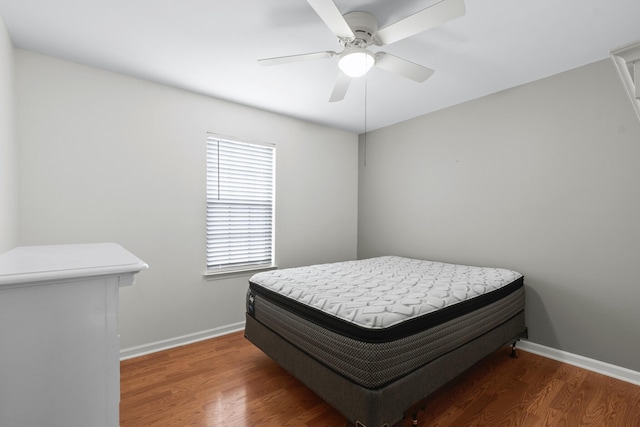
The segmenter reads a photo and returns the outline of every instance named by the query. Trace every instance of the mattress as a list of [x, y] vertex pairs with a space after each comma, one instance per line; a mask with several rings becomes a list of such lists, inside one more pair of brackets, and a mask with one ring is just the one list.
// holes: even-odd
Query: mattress
[[524, 308], [523, 276], [519, 273], [505, 269], [468, 266], [390, 256], [363, 260], [270, 271], [252, 276], [247, 294], [247, 313], [261, 323], [315, 359], [351, 381], [370, 389], [383, 387], [469, 341], [484, 334], [522, 312]]

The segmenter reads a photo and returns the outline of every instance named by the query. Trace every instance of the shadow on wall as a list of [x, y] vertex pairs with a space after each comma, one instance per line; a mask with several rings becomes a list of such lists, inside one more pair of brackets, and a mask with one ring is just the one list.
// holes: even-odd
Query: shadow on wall
[[525, 312], [526, 324], [528, 328], [528, 340], [540, 344], [559, 349], [560, 344], [556, 334], [553, 322], [545, 305], [543, 299], [537, 291], [531, 286], [527, 284], [527, 279], [525, 276], [526, 307]]

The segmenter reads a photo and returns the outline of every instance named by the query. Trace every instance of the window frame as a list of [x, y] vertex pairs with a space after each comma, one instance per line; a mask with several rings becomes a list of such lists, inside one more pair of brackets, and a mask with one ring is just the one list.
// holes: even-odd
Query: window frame
[[[206, 162], [206, 181], [205, 199], [206, 208], [205, 231], [205, 278], [216, 278], [243, 275], [277, 268], [275, 261], [275, 233], [276, 145], [272, 143], [259, 142], [207, 132], [205, 140]], [[231, 205], [238, 206], [245, 211], [252, 210], [251, 214], [238, 214], [246, 228], [238, 230], [247, 247], [260, 247], [264, 254], [269, 253], [268, 259], [252, 261], [250, 255], [236, 263], [229, 262], [213, 266], [211, 253], [215, 247], [214, 226], [219, 225], [227, 219], [233, 217]], [[248, 161], [244, 163], [235, 156], [228, 155], [222, 162], [229, 161], [241, 169], [243, 164], [247, 167], [251, 160], [270, 158], [270, 172], [261, 172], [260, 177], [262, 184], [258, 194], [254, 197], [246, 192], [235, 192], [236, 187], [229, 183], [234, 180], [225, 175], [228, 170], [221, 166], [221, 143], [228, 150], [230, 145], [234, 148], [251, 147], [258, 152], [265, 148], [269, 150], [271, 156], [264, 156], [249, 152]], [[268, 231], [269, 242], [262, 246], [252, 241], [254, 215], [252, 208], [261, 211], [270, 211], [270, 218], [259, 217], [257, 222], [261, 229], [257, 234]], [[242, 180], [253, 180], [243, 172], [253, 175], [255, 168], [248, 172], [247, 168], [237, 176], [238, 169], [234, 169], [234, 177], [238, 177]], [[228, 215], [223, 215], [216, 219], [214, 209], [216, 205], [227, 209]], [[221, 194], [232, 194], [229, 198], [220, 200]], [[235, 244], [228, 241], [227, 249], [231, 249]], [[267, 175], [270, 179], [269, 185], [264, 185]], [[249, 232], [249, 225], [246, 221], [251, 221], [252, 226]], [[270, 193], [270, 201], [265, 200]], [[212, 149], [213, 143], [218, 148]], [[216, 165], [211, 164], [215, 159]]]

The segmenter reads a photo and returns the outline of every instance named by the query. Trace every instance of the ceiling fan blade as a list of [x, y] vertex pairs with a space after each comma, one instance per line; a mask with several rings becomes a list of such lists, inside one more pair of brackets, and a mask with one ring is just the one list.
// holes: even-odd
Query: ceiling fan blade
[[375, 66], [400, 75], [420, 83], [424, 81], [434, 73], [434, 70], [384, 52], [380, 52], [376, 54], [376, 59]]
[[268, 58], [258, 60], [258, 63], [263, 66], [269, 66], [289, 63], [305, 61], [310, 60], [330, 58], [337, 54], [336, 52], [330, 51], [326, 51], [322, 52], [319, 52], [287, 56]]
[[427, 30], [464, 15], [466, 8], [463, 0], [441, 0], [441, 1], [406, 18], [379, 30], [378, 29], [377, 38], [380, 45], [387, 45]]
[[335, 102], [343, 100], [349, 87], [351, 80], [351, 78], [341, 71], [339, 71], [338, 77], [331, 95], [329, 101], [330, 102]]
[[347, 23], [340, 11], [332, 0], [306, 0], [334, 34], [340, 38], [353, 39], [355, 36], [352, 30]]

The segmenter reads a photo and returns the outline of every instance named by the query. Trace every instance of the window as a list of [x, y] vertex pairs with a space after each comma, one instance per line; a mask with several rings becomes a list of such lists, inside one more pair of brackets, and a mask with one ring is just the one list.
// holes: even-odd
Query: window
[[275, 146], [271, 145], [240, 142], [208, 135], [207, 140], [207, 219], [206, 224], [207, 234], [207, 273], [212, 274], [222, 272], [269, 267], [273, 266], [274, 191]]

